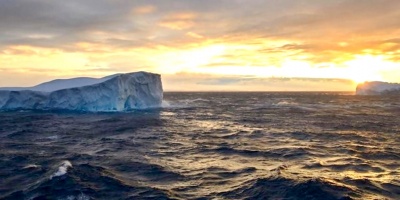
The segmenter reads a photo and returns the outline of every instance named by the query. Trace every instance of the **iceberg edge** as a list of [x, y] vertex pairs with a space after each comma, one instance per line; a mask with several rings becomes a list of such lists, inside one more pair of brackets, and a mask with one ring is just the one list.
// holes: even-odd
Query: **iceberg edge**
[[[156, 108], [161, 107], [163, 96], [163, 90], [162, 86], [161, 75], [147, 72], [133, 72], [135, 73], [119, 74], [95, 80], [102, 80], [90, 85], [82, 84], [84, 86], [61, 89], [53, 91], [39, 91], [34, 88], [30, 88], [14, 90], [0, 90], [0, 110], [59, 110], [82, 111], [88, 111], [93, 112], [100, 111], [126, 111], [140, 109]], [[67, 80], [61, 80], [65, 82]]]
[[391, 83], [376, 81], [372, 81], [374, 82], [368, 82], [362, 83], [357, 85], [356, 94], [357, 95], [400, 95], [400, 84], [396, 83]]

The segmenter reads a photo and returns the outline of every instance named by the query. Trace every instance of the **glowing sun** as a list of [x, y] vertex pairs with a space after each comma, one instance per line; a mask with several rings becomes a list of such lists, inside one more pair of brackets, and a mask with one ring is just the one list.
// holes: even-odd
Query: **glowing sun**
[[347, 78], [351, 79], [352, 80], [357, 83], [362, 83], [368, 81], [381, 81], [382, 77], [380, 71], [383, 69], [388, 68], [393, 64], [389, 61], [387, 61], [382, 58], [384, 57], [378, 56], [365, 55], [361, 56], [356, 56], [356, 58], [352, 60], [345, 63], [345, 64], [348, 68]]

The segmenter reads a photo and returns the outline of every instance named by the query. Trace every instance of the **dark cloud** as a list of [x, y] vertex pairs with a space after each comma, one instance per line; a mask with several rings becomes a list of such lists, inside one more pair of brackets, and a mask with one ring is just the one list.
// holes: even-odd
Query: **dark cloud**
[[103, 30], [122, 31], [132, 29], [131, 24], [120, 25], [127, 21], [126, 16], [131, 10], [130, 6], [114, 4], [113, 1], [95, 0], [88, 0], [80, 1], [74, 0], [68, 1], [34, 0], [27, 1], [23, 0], [2, 0], [0, 8], [0, 17], [2, 18], [0, 25], [5, 28], [4, 30], [13, 31], [27, 30], [38, 33], [47, 34], [52, 34], [81, 32], [89, 30], [94, 30], [98, 29]]
[[75, 42], [107, 42], [100, 39], [91, 38], [91, 33], [96, 31], [116, 34], [117, 33], [134, 33], [140, 31], [134, 20], [130, 18], [132, 6], [130, 1], [123, 2], [115, 1], [94, 0], [76, 1], [78, 0], [66, 1], [38, 0], [32, 0], [28, 1], [22, 0], [5, 0], [0, 2], [0, 27], [2, 31], [0, 34], [0, 44], [5, 45], [30, 45], [35, 46], [60, 48], [72, 45]]
[[[278, 47], [265, 45], [261, 49], [253, 52], [263, 54], [296, 51], [312, 54], [310, 61], [332, 61], [338, 53], [360, 52], [367, 48], [375, 48], [379, 49], [382, 44], [391, 43], [399, 44], [395, 35], [400, 33], [400, 0], [326, 0], [322, 1], [296, 0], [254, 0], [250, 1], [242, 0], [176, 0], [172, 1], [158, 0], [73, 0], [65, 1], [43, 0], [1, 0], [0, 5], [0, 48], [16, 45], [25, 45], [49, 48], [54, 48], [70, 51], [95, 52], [109, 51], [99, 48], [83, 48], [76, 43], [87, 43], [104, 46], [114, 49], [124, 49], [162, 45], [174, 48], [184, 48], [184, 45], [209, 40], [215, 40], [222, 43], [227, 42], [232, 42], [250, 45], [261, 45], [263, 41], [280, 39], [290, 41]], [[390, 45], [382, 51], [394, 51], [399, 49], [398, 45]], [[347, 43], [343, 46], [337, 44], [341, 42]]]

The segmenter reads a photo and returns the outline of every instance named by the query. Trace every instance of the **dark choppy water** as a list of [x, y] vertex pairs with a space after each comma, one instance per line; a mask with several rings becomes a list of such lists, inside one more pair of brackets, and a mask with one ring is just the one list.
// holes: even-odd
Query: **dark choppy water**
[[165, 109], [128, 113], [63, 113], [7, 112], [0, 113], [0, 199], [203, 199], [400, 199], [400, 97], [363, 97], [340, 93], [165, 93]]

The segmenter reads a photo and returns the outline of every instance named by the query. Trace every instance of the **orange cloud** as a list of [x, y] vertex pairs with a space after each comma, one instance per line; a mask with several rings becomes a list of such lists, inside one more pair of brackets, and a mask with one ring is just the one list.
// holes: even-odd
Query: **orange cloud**
[[136, 14], [141, 15], [154, 13], [157, 10], [155, 6], [151, 5], [146, 5], [144, 6], [136, 7], [133, 9], [133, 13]]
[[159, 24], [160, 26], [176, 30], [181, 30], [188, 29], [194, 26], [195, 24], [194, 20], [196, 19], [197, 15], [194, 13], [186, 12], [182, 12], [184, 13], [173, 13], [169, 15], [168, 15], [161, 20]]
[[[42, 6], [32, 6], [26, 2], [21, 4], [25, 9], [5, 5], [0, 8], [0, 26], [2, 31], [0, 35], [0, 82], [8, 76], [36, 75], [41, 74], [33, 69], [56, 76], [101, 76], [110, 73], [143, 70], [166, 74], [183, 72], [212, 74], [220, 76], [233, 75], [255, 75], [265, 77], [288, 77], [341, 78], [361, 81], [369, 79], [400, 82], [400, 25], [397, 20], [400, 16], [400, 1], [388, 0], [377, 1], [371, 0], [359, 1], [353, 0], [331, 1], [308, 3], [301, 1], [284, 1], [278, 4], [271, 1], [234, 1], [227, 3], [223, 1], [209, 1], [213, 4], [197, 1], [185, 1], [174, 3], [159, 1], [153, 5], [144, 5], [137, 1], [110, 4], [100, 1], [94, 5], [81, 2], [82, 10], [67, 5], [62, 1], [53, 2], [51, 9], [44, 9], [45, 0]], [[8, 79], [0, 84], [11, 84], [12, 79]], [[74, 17], [65, 19], [64, 12]], [[16, 79], [13, 85], [20, 83]]]
[[201, 39], [205, 37], [203, 36], [193, 32], [187, 32], [186, 35], [187, 35], [194, 38]]

